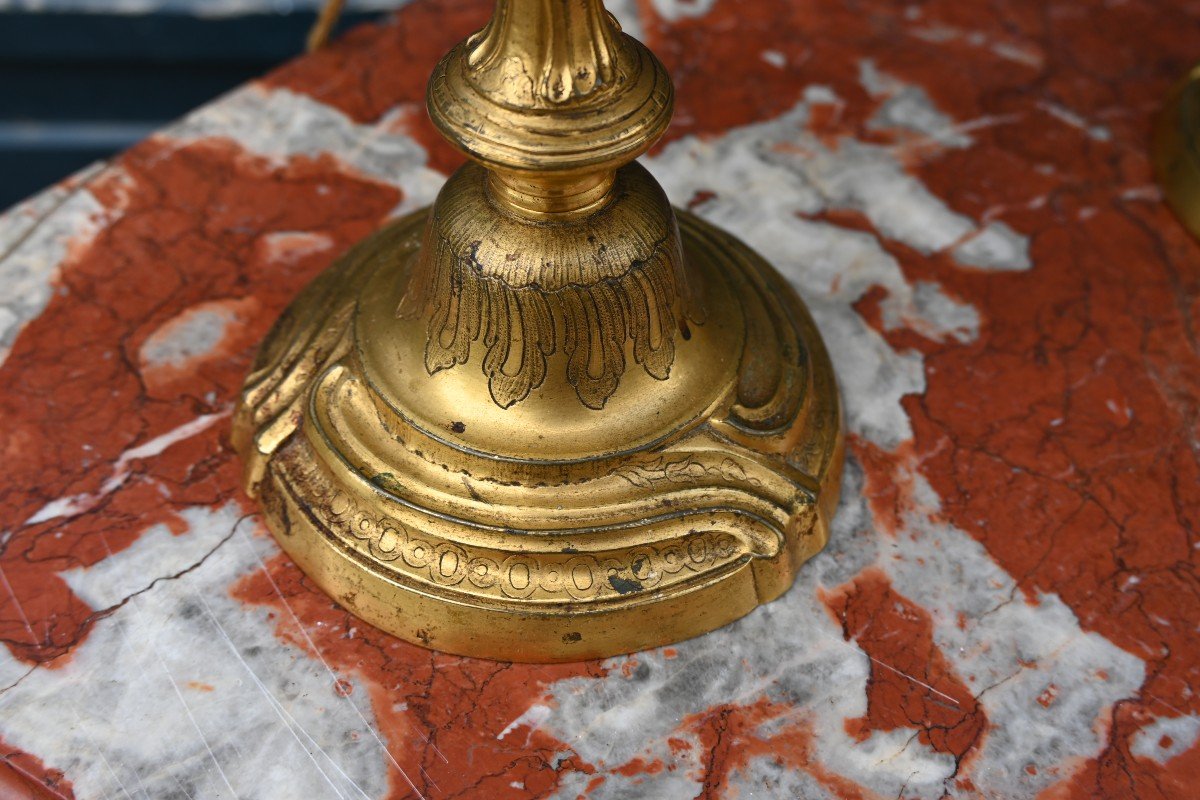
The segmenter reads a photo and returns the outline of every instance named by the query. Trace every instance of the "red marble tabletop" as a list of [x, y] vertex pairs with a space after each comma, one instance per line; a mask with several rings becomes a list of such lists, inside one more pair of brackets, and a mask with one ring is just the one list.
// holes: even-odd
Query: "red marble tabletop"
[[416, 0], [383, 24], [361, 28], [204, 108], [132, 149], [0, 215], [0, 796], [100, 798], [1188, 798], [1200, 783], [1200, 585], [1196, 572], [1200, 523], [1200, 249], [1164, 207], [1146, 156], [1151, 119], [1169, 85], [1200, 57], [1200, 5], [1139, 0], [934, 0], [901, 4], [879, 0], [644, 0], [613, 5], [627, 30], [647, 42], [672, 70], [679, 101], [668, 139], [644, 160], [674, 201], [731, 230], [771, 259], [805, 297], [830, 347], [846, 401], [849, 452], [843, 500], [829, 549], [805, 567], [793, 591], [727, 629], [669, 648], [601, 662], [554, 666], [510, 665], [435, 654], [371, 630], [315, 590], [278, 550], [239, 488], [239, 464], [228, 444], [230, 411], [258, 340], [300, 286], [388, 218], [426, 204], [458, 160], [423, 116], [423, 85], [434, 61], [487, 17], [482, 0]]

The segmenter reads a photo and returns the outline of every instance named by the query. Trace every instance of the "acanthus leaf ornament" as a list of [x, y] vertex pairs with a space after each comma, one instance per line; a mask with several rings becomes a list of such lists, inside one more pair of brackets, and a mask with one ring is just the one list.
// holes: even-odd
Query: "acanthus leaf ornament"
[[430, 374], [466, 363], [476, 345], [484, 351], [482, 366], [493, 400], [504, 409], [524, 399], [546, 379], [549, 359], [560, 352], [565, 356], [564, 375], [586, 407], [601, 410], [626, 369], [626, 353], [652, 377], [667, 381], [674, 358], [676, 336], [690, 336], [691, 326], [703, 324], [702, 305], [685, 277], [678, 229], [661, 192], [643, 168], [632, 167], [613, 190], [621, 195], [584, 224], [560, 230], [514, 216], [488, 217], [483, 192], [463, 189], [484, 180], [483, 170], [468, 166], [447, 183], [442, 202], [455, 211], [446, 217], [439, 206], [427, 226], [420, 259], [396, 313], [426, 323], [425, 366]]

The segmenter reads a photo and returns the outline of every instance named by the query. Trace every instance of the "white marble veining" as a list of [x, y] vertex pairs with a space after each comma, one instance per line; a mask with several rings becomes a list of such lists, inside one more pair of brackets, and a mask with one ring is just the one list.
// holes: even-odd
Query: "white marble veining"
[[[751, 703], [762, 697], [789, 703], [817, 729], [816, 754], [824, 768], [886, 796], [936, 798], [953, 791], [954, 760], [916, 741], [911, 730], [876, 732], [860, 744], [844, 733], [843, 720], [863, 715], [868, 660], [833, 621], [819, 597], [873, 564], [887, 575], [895, 589], [932, 613], [935, 641], [960, 675], [966, 675], [993, 727], [971, 777], [988, 798], [1027, 798], [1054, 780], [1053, 765], [1098, 752], [1104, 740], [1095, 723], [1107, 706], [1142, 684], [1143, 663], [1095, 634], [1086, 634], [1059, 598], [1045, 595], [1032, 604], [1016, 599], [1014, 582], [971, 537], [935, 520], [939, 499], [913, 466], [913, 510], [893, 537], [877, 526], [863, 497], [859, 468], [851, 458], [829, 548], [806, 566], [792, 591], [727, 629], [678, 645], [676, 658], [641, 653], [630, 678], [617, 667], [603, 680], [577, 679], [552, 686], [552, 714], [540, 724], [593, 763], [617, 767], [636, 756], [671, 761], [665, 738], [690, 735], [678, 729], [681, 719], [721, 703]], [[907, 420], [899, 398], [923, 388], [920, 356], [895, 351], [850, 307], [870, 287], [883, 286], [894, 304], [893, 316], [951, 336], [975, 336], [979, 319], [967, 306], [938, 296], [931, 284], [912, 286], [876, 238], [809, 218], [826, 208], [854, 208], [868, 214], [882, 233], [918, 249], [945, 249], [985, 226], [950, 211], [878, 147], [844, 140], [831, 150], [805, 131], [806, 103], [778, 119], [732, 131], [716, 139], [678, 141], [646, 163], [679, 204], [702, 191], [713, 194], [695, 210], [738, 235], [770, 259], [806, 299], [839, 368], [851, 433], [890, 450], [906, 439]], [[778, 790], [809, 791], [811, 778], [782, 771], [765, 757], [735, 776], [735, 785], [748, 796]], [[674, 798], [694, 796], [699, 788], [684, 768], [642, 779], [640, 790]], [[590, 797], [628, 797], [629, 781], [612, 774]], [[1023, 241], [999, 267], [1019, 268], [1028, 258]], [[1037, 700], [1050, 683], [1062, 688], [1049, 709]], [[1110, 676], [1104, 683], [1087, 679], [1100, 669]], [[963, 629], [958, 624], [959, 611], [975, 620]]]
[[1163, 717], [1158, 719], [1136, 732], [1131, 749], [1134, 754], [1140, 757], [1164, 763], [1190, 749], [1200, 737], [1200, 718], [1195, 715], [1184, 715], [1176, 717]]
[[[925, 361], [919, 352], [897, 349], [854, 308], [866, 293], [881, 288], [882, 325], [942, 342], [971, 343], [985, 323], [978, 310], [932, 280], [911, 280], [885, 245], [895, 242], [925, 254], [945, 253], [963, 269], [1002, 273], [1032, 268], [1027, 237], [1006, 225], [958, 213], [905, 170], [900, 158], [908, 136], [931, 148], [966, 148], [977, 121], [954, 121], [921, 92], [863, 62], [858, 79], [881, 104], [869, 126], [900, 134], [896, 148], [847, 138], [830, 143], [807, 129], [813, 106], [839, 102], [830, 88], [813, 86], [787, 114], [712, 137], [680, 139], [646, 162], [674, 202], [695, 212], [739, 236], [775, 264], [806, 300], [838, 367], [850, 435], [896, 456], [903, 511], [898, 520], [876, 519], [866, 499], [864, 470], [851, 453], [830, 546], [803, 569], [792, 591], [731, 626], [667, 650], [610, 660], [607, 675], [552, 683], [496, 735], [501, 741], [528, 741], [534, 729], [548, 732], [606, 779], [574, 771], [563, 776], [557, 796], [691, 798], [701, 789], [703, 752], [687, 720], [716, 706], [776, 703], [791, 709], [757, 733], [799, 722], [813, 730], [811, 759], [822, 769], [886, 797], [937, 798], [957, 793], [955, 759], [921, 742], [913, 726], [873, 732], [860, 742], [847, 732], [845, 721], [865, 715], [871, 669], [901, 671], [870, 659], [831, 616], [824, 597], [868, 569], [878, 570], [896, 591], [929, 613], [934, 642], [991, 722], [969, 771], [976, 789], [988, 798], [1029, 798], [1058, 779], [1057, 766], [1101, 751], [1108, 708], [1143, 684], [1143, 662], [1081, 626], [1057, 595], [1026, 597], [976, 540], [938, 518], [942, 502], [905, 449], [913, 434], [902, 400], [925, 389]], [[0, 649], [0, 738], [67, 772], [78, 798], [384, 797], [392, 760], [357, 676], [333, 672], [310, 640], [304, 648], [281, 642], [266, 610], [237, 603], [228, 590], [277, 550], [250, 520], [228, 507], [183, 509], [186, 533], [147, 528], [132, 546], [90, 567], [61, 573], [76, 595], [102, 615], [85, 641], [53, 667], [27, 668]], [[297, 93], [251, 84], [157, 135], [167, 148], [220, 137], [263, 159], [332, 154], [345, 171], [403, 189], [399, 213], [429, 203], [443, 180], [405, 129], [415, 109], [403, 106], [368, 126]], [[67, 249], [103, 225], [102, 211], [86, 191], [55, 190], [0, 222], [0, 277], [21, 282], [12, 302], [0, 301], [0, 330], [14, 330], [42, 308]], [[740, 797], [828, 797], [828, 789], [811, 773], [763, 755], [749, 759], [730, 779]], [[143, 346], [141, 358], [151, 365], [185, 362], [216, 340], [222, 321], [216, 311]], [[1193, 745], [1199, 725], [1193, 716], [1158, 720], [1137, 735], [1135, 753], [1166, 760]], [[153, 439], [117, 460], [109, 487], [132, 458], [150, 456], [225, 417], [222, 411]], [[328, 248], [329, 239], [309, 231], [287, 231], [265, 242], [278, 260]], [[60, 498], [35, 513], [32, 524], [89, 509], [103, 494]], [[822, 218], [829, 211], [857, 211], [876, 233], [851, 230]], [[638, 756], [674, 768], [636, 776], [616, 771]], [[691, 5], [662, 1], [655, 5], [664, 16], [691, 14]], [[58, 212], [40, 228], [32, 223], [54, 205]], [[668, 737], [693, 744], [677, 752]]]
[[0, 364], [4, 361], [15, 338], [24, 325], [39, 314], [50, 300], [53, 284], [60, 266], [72, 247], [81, 247], [104, 226], [105, 221], [116, 210], [103, 207], [87, 189], [87, 184], [104, 166], [96, 165], [0, 214]]
[[289, 90], [250, 84], [228, 95], [220, 102], [203, 107], [159, 134], [161, 140], [183, 146], [201, 139], [223, 139], [235, 142], [248, 153], [279, 161], [298, 155], [331, 155], [346, 165], [350, 171], [380, 182], [401, 188], [404, 195], [394, 214], [398, 215], [429, 205], [445, 181], [445, 176], [427, 167], [427, 152], [406, 132], [407, 121], [424, 110], [414, 106], [395, 107], [374, 124], [357, 124], [336, 109]]
[[310, 653], [280, 643], [266, 611], [247, 608], [229, 596], [228, 587], [240, 577], [262, 567], [264, 559], [277, 552], [274, 542], [234, 507], [184, 509], [188, 531], [177, 537], [160, 525], [145, 531], [134, 545], [88, 569], [73, 570], [63, 575], [75, 593], [104, 616], [61, 666], [24, 671], [16, 668], [6, 650], [0, 650], [1, 673], [24, 675], [0, 695], [0, 734], [9, 744], [37, 754], [69, 774], [77, 797], [185, 798], [274, 799], [285, 797], [376, 798], [385, 794], [388, 757], [373, 727], [373, 713], [364, 691], [337, 691], [335, 682], [354, 678], [335, 674]]

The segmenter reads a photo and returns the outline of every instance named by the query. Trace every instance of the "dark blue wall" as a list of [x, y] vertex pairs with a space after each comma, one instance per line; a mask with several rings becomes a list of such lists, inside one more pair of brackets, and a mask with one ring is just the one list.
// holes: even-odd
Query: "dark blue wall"
[[[211, 18], [171, 13], [141, 15], [0, 12], [0, 210], [94, 161], [118, 152], [150, 132], [216, 96], [300, 53], [315, 16], [313, 11]], [[348, 14], [342, 26], [376, 15]]]

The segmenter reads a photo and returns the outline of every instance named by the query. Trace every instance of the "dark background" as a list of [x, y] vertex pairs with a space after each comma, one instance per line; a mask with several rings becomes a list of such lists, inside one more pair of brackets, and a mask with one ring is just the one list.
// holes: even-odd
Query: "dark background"
[[[0, 211], [98, 159], [108, 157], [196, 107], [302, 52], [316, 12], [268, 13], [212, 18], [177, 13], [127, 14], [54, 13], [11, 11], [0, 13]], [[379, 14], [345, 13], [338, 30]]]

